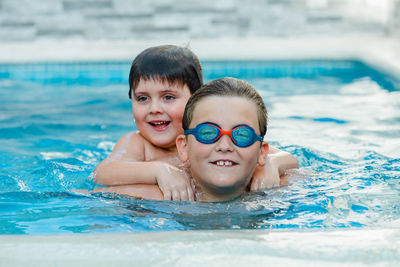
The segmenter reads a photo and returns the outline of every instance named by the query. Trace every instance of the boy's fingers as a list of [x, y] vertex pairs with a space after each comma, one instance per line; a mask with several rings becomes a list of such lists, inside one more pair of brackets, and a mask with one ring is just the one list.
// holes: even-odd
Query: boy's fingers
[[266, 188], [266, 184], [262, 181], [260, 181], [259, 190], [267, 189]]
[[187, 189], [188, 193], [188, 197], [189, 201], [194, 201], [194, 195], [192, 189], [190, 187]]
[[192, 192], [193, 193], [194, 193], [196, 189], [195, 185], [193, 180], [190, 181]]
[[257, 187], [258, 181], [253, 179], [253, 180], [250, 187], [251, 191], [256, 191], [257, 189]]
[[177, 191], [173, 191], [172, 196], [172, 200], [179, 201], [180, 201], [180, 196], [178, 192]]
[[186, 189], [187, 188], [183, 189], [180, 193], [180, 200], [183, 201], [188, 200], [188, 197]]
[[167, 192], [163, 192], [164, 198], [164, 200], [171, 200], [171, 192], [169, 191], [165, 191]]
[[255, 191], [259, 191], [261, 189], [261, 185], [262, 181], [260, 180], [258, 180], [255, 186]]

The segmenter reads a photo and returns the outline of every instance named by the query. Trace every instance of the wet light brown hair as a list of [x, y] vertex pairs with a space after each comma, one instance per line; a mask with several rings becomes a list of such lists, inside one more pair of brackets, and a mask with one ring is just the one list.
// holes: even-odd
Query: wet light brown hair
[[183, 129], [185, 130], [189, 129], [193, 116], [194, 111], [197, 104], [203, 99], [213, 96], [240, 97], [247, 99], [254, 103], [257, 108], [257, 113], [260, 132], [261, 137], [265, 135], [267, 130], [267, 111], [266, 107], [262, 98], [259, 94], [254, 88], [254, 87], [245, 81], [239, 79], [228, 77], [218, 79], [210, 82], [204, 85], [193, 94], [188, 101], [186, 105], [183, 117], [182, 124]]

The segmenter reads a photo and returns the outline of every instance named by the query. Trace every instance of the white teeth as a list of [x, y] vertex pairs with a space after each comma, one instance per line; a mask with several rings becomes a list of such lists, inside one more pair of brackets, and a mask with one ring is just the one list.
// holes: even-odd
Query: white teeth
[[156, 122], [152, 124], [159, 125], [164, 124], [164, 122]]
[[218, 161], [215, 163], [219, 166], [232, 166], [232, 162], [230, 161]]

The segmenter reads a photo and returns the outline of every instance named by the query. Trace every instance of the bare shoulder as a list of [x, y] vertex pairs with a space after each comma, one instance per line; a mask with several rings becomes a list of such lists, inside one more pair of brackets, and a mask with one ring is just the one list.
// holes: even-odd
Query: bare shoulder
[[118, 141], [114, 147], [113, 151], [110, 156], [111, 157], [118, 157], [122, 158], [139, 160], [143, 160], [145, 157], [144, 152], [145, 154], [145, 142], [148, 142], [137, 132], [133, 131], [126, 134], [118, 140]]
[[115, 159], [130, 160], [139, 161], [159, 161], [157, 160], [165, 161], [170, 158], [177, 157], [177, 152], [175, 151], [172, 152], [167, 149], [164, 149], [156, 146], [147, 140], [138, 132], [130, 132], [125, 135], [117, 142], [111, 155], [110, 156]]

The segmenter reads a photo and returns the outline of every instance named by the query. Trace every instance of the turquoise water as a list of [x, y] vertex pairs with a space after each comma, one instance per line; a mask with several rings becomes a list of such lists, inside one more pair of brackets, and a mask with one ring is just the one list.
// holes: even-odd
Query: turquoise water
[[108, 194], [78, 195], [71, 191], [77, 189], [92, 189], [94, 185], [89, 175], [95, 166], [111, 152], [113, 144], [125, 133], [136, 129], [131, 114], [127, 82], [130, 63], [16, 64], [0, 65], [0, 234], [49, 234], [158, 231], [204, 229], [317, 229], [397, 227], [400, 217], [400, 105], [399, 82], [357, 61], [277, 61], [269, 62], [202, 62], [206, 81], [225, 76], [232, 76], [248, 80], [260, 91], [268, 107], [270, 116], [268, 132], [266, 138], [271, 144], [292, 153], [298, 158], [301, 168], [289, 186], [250, 194], [242, 199], [225, 203], [197, 203], [142, 200]]

